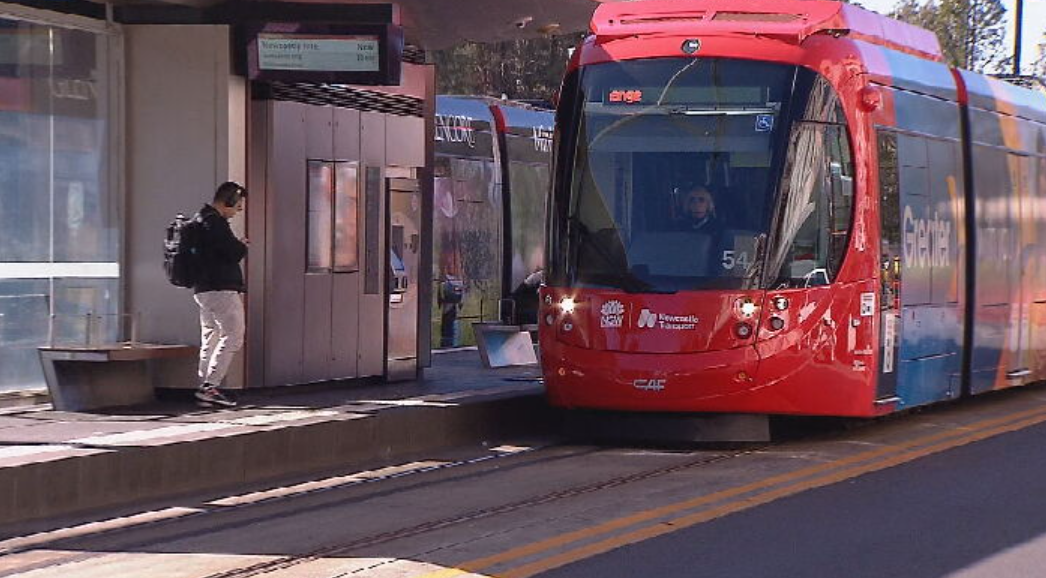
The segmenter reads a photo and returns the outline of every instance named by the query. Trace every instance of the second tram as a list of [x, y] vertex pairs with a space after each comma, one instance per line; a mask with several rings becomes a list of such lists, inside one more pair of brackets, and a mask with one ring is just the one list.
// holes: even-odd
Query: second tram
[[638, 411], [876, 416], [911, 407], [1046, 379], [1046, 98], [1040, 93], [946, 65], [932, 33], [850, 5], [822, 0], [776, 0], [740, 5], [729, 0], [642, 0], [600, 5], [565, 77], [557, 111], [546, 280], [540, 312], [542, 365], [549, 397], [554, 406]]

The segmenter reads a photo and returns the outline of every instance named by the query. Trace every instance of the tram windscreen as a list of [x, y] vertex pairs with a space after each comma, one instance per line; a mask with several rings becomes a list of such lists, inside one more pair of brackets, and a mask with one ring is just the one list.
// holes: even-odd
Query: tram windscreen
[[760, 254], [764, 249], [774, 206], [774, 171], [787, 147], [787, 109], [797, 72], [796, 66], [763, 62], [709, 58], [659, 58], [597, 64], [583, 68], [579, 86], [570, 201], [561, 222], [567, 242], [562, 246], [571, 284], [639, 292], [673, 292], [681, 290], [746, 288], [758, 284]]

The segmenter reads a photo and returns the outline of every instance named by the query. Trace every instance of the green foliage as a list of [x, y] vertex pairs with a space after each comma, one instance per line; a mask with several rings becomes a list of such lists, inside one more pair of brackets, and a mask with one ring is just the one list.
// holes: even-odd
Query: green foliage
[[951, 65], [979, 72], [1003, 72], [1012, 61], [1012, 55], [1004, 43], [1006, 30], [1005, 9], [1000, 0], [901, 0], [890, 16], [928, 29], [936, 34], [941, 44], [946, 61]]
[[437, 94], [452, 94], [483, 95], [524, 100], [528, 99], [549, 100], [559, 88], [569, 57], [569, 49], [577, 45], [581, 38], [580, 33], [556, 36], [508, 41], [490, 44], [468, 43], [433, 53], [437, 72]]
[[1046, 79], [1046, 33], [1044, 33], [1042, 40], [1038, 46], [1037, 56], [1038, 56], [1034, 63], [1033, 67], [1032, 74], [1040, 77]]

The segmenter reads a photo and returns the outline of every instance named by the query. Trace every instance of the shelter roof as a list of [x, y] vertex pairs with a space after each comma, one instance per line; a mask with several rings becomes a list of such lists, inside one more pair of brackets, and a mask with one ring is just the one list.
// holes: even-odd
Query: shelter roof
[[[395, 4], [399, 9], [400, 19], [406, 30], [408, 42], [429, 50], [449, 47], [466, 41], [492, 42], [587, 30], [594, 9], [600, 0], [389, 0], [385, 3], [378, 0], [275, 0], [300, 3], [323, 4]], [[141, 5], [165, 5], [204, 9], [228, 3], [230, 0], [94, 0], [100, 3], [108, 3], [118, 6]], [[234, 4], [248, 4], [254, 0], [231, 0]]]

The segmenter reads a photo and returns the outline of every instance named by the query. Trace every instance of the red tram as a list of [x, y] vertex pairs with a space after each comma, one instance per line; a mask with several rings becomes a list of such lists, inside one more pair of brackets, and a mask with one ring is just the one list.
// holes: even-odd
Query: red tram
[[818, 0], [778, 0], [741, 4], [728, 0], [644, 0], [601, 4], [592, 18], [590, 34], [574, 54], [558, 102], [546, 278], [540, 313], [541, 356], [549, 400], [560, 407], [642, 411], [875, 416], [920, 405], [1046, 379], [1046, 99], [1043, 94], [943, 64], [939, 45], [932, 33], [847, 4]]

